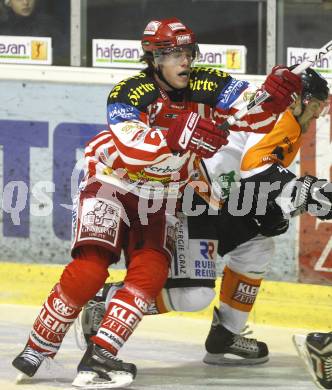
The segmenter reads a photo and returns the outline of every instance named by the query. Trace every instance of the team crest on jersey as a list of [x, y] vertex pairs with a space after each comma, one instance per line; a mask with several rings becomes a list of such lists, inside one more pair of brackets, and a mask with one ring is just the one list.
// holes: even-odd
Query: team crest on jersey
[[79, 232], [77, 241], [83, 241], [88, 239], [92, 239], [109, 243], [115, 246], [117, 241], [118, 233], [119, 229], [121, 212], [120, 208], [116, 203], [106, 199], [91, 198], [89, 199], [85, 199], [83, 204], [82, 211], [80, 231]]

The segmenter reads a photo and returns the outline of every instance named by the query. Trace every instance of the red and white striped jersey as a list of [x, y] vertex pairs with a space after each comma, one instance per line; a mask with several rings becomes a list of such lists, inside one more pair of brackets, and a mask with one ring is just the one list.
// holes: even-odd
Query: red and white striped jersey
[[[95, 177], [100, 180], [112, 183], [125, 190], [144, 197], [150, 197], [153, 191], [153, 197], [179, 196], [184, 187], [189, 180], [197, 175], [197, 164], [193, 162], [198, 159], [195, 154], [189, 151], [183, 154], [175, 154], [168, 148], [165, 137], [170, 125], [178, 116], [187, 112], [197, 112], [204, 117], [225, 119], [229, 115], [234, 114], [254, 92], [255, 88], [245, 81], [236, 80], [229, 75], [216, 69], [194, 67], [192, 71], [188, 87], [183, 90], [166, 92], [160, 88], [154, 78], [144, 71], [135, 76], [121, 82], [113, 88], [108, 99], [107, 109], [109, 129], [102, 132], [90, 141], [85, 149], [86, 166], [88, 177]], [[269, 132], [273, 127], [276, 121], [275, 115], [265, 112], [259, 107], [244, 117], [240, 123], [233, 126], [231, 130], [240, 131]]]

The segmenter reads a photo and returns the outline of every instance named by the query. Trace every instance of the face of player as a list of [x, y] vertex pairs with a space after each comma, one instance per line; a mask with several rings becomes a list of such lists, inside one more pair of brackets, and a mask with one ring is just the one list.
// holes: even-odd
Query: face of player
[[316, 98], [312, 97], [305, 106], [303, 113], [298, 117], [298, 120], [302, 128], [302, 132], [306, 132], [311, 124], [312, 120], [317, 119], [321, 116], [322, 116], [328, 113], [329, 109], [329, 105], [328, 100], [322, 101]]
[[[189, 81], [190, 73], [190, 69], [195, 57], [195, 53], [192, 47], [185, 47], [181, 48], [179, 47], [155, 57], [156, 66], [159, 66], [164, 77], [171, 86], [176, 89], [181, 89], [187, 87]], [[171, 89], [168, 85], [158, 78], [158, 81], [165, 90], [169, 90]]]
[[31, 15], [34, 9], [36, 0], [10, 0], [9, 5], [16, 14], [20, 16], [26, 17]]

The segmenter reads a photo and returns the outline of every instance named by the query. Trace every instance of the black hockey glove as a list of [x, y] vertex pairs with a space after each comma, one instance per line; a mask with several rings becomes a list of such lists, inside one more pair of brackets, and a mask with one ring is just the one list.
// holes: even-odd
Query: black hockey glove
[[284, 233], [288, 230], [289, 224], [289, 219], [285, 218], [280, 207], [273, 201], [268, 202], [268, 203], [265, 215], [255, 215], [254, 219], [258, 226], [260, 234], [261, 234], [267, 237], [271, 237], [280, 235]]
[[309, 174], [298, 179], [295, 187], [293, 191], [293, 204], [295, 209], [290, 215], [295, 216], [305, 211], [312, 215], [317, 217], [322, 220], [327, 220], [332, 219], [332, 184], [323, 179], [319, 179]]

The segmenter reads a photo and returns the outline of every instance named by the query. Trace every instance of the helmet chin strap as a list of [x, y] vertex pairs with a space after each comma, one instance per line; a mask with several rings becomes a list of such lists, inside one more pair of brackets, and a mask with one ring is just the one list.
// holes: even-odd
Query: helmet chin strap
[[183, 88], [177, 88], [171, 85], [166, 79], [163, 74], [161, 69], [159, 65], [156, 67], [155, 68], [155, 72], [159, 78], [161, 80], [168, 86], [173, 90], [179, 90]]

